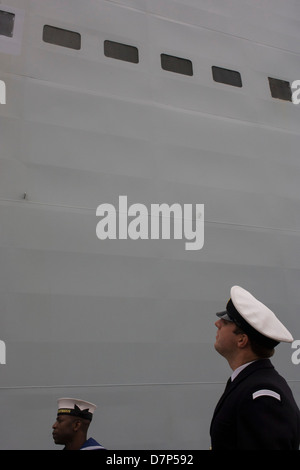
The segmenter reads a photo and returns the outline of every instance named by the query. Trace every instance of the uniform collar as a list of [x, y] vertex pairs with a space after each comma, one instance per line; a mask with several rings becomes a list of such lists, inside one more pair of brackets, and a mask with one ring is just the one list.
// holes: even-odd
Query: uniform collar
[[239, 373], [249, 365], [256, 361], [256, 360], [252, 361], [251, 361], [244, 364], [235, 369], [231, 375], [231, 381], [232, 381], [237, 377]]

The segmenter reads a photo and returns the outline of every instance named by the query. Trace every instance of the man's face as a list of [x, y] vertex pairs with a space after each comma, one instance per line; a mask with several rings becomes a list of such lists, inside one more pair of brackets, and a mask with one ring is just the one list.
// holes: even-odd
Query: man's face
[[236, 350], [237, 340], [238, 340], [237, 336], [234, 332], [236, 326], [234, 322], [225, 320], [224, 319], [220, 319], [215, 322], [215, 325], [218, 329], [214, 346], [217, 351], [218, 352], [227, 359], [230, 359], [235, 354]]
[[72, 441], [74, 437], [75, 432], [76, 420], [73, 416], [63, 415], [63, 414], [57, 416], [56, 422], [52, 426], [53, 431], [52, 434], [55, 444], [61, 444], [65, 445]]

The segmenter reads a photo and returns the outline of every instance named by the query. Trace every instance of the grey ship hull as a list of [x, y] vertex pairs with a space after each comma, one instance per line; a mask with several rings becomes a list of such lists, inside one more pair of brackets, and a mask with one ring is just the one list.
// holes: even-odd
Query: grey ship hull
[[[209, 422], [230, 371], [226, 362], [214, 352], [215, 312], [223, 308], [233, 284], [244, 286], [273, 309], [298, 340], [300, 336], [299, 316], [300, 300], [300, 189], [299, 128], [300, 106], [271, 97], [267, 76], [292, 81], [300, 78], [300, 7], [292, 1], [267, 1], [255, 6], [249, 1], [159, 0], [78, 1], [5, 0], [0, 9], [16, 13], [14, 37], [0, 36], [0, 79], [6, 83], [6, 104], [0, 104], [0, 274], [1, 340], [6, 344], [6, 363], [0, 365], [1, 449], [55, 449], [50, 430], [56, 414], [56, 399], [61, 396], [76, 396], [98, 404], [90, 433], [108, 449], [209, 449]], [[205, 241], [201, 251], [185, 251], [183, 240], [99, 240], [96, 235], [96, 207], [103, 202], [117, 205], [119, 195], [126, 195], [131, 203], [205, 204]], [[299, 364], [293, 362], [291, 345], [279, 345], [273, 363], [287, 379], [300, 406]], [[41, 38], [44, 24], [81, 33], [81, 49], [77, 50], [48, 43]], [[139, 50], [139, 62], [135, 64], [105, 56], [102, 43], [107, 40], [132, 45]], [[194, 69], [191, 77], [161, 69], [160, 54], [190, 59]], [[212, 65], [241, 72], [243, 87], [239, 88], [214, 82], [211, 73]]]

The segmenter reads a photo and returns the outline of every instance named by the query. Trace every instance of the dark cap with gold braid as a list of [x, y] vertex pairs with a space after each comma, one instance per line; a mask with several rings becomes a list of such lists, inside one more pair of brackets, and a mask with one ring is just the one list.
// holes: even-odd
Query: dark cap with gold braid
[[58, 401], [58, 408], [57, 415], [64, 415], [75, 416], [86, 419], [90, 421], [92, 420], [93, 414], [97, 406], [94, 404], [80, 399], [68, 398], [59, 398]]

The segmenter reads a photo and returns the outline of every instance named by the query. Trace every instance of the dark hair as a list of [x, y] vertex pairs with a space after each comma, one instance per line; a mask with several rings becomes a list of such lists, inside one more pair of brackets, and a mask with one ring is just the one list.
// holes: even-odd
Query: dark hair
[[[269, 348], [261, 344], [251, 337], [251, 336], [247, 335], [250, 342], [251, 348], [255, 355], [260, 358], [265, 358], [263, 359], [269, 358], [273, 356], [275, 352], [275, 348]], [[233, 332], [236, 334], [247, 334], [239, 327], [237, 325]]]

